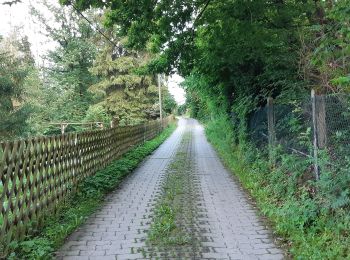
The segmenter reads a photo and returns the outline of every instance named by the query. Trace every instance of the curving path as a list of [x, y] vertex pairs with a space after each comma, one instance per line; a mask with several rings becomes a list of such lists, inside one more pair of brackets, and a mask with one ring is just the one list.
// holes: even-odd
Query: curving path
[[[158, 259], [278, 259], [284, 259], [284, 252], [274, 244], [271, 233], [250, 203], [245, 193], [224, 166], [205, 137], [203, 127], [194, 119], [180, 119], [178, 128], [167, 141], [162, 144], [151, 156], [147, 158], [131, 176], [125, 180], [122, 186], [106, 198], [100, 210], [91, 216], [86, 223], [69, 237], [64, 245], [56, 254], [57, 259], [143, 259], [147, 258]], [[162, 194], [162, 186], [173, 161], [179, 152], [185, 153], [189, 171], [189, 182], [193, 195], [190, 202], [183, 201], [188, 211], [196, 212], [190, 227], [186, 227], [192, 238], [198, 242], [195, 247], [191, 247], [192, 252], [182, 253], [180, 246], [176, 257], [167, 255], [164, 249], [158, 251], [146, 244], [147, 232], [152, 222], [152, 211]], [[157, 252], [154, 254], [146, 254], [145, 251]], [[182, 141], [186, 135], [186, 142]]]

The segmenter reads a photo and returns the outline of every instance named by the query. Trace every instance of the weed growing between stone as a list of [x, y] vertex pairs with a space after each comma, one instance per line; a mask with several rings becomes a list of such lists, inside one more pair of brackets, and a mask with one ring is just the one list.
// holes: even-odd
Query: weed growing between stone
[[110, 192], [116, 189], [125, 177], [132, 172], [143, 159], [152, 152], [164, 141], [168, 138], [175, 128], [175, 123], [167, 128], [157, 137], [152, 140], [146, 142], [142, 145], [135, 148], [126, 154], [120, 159], [115, 161], [104, 169], [99, 171], [94, 175], [85, 179], [78, 187], [77, 192], [65, 201], [57, 210], [56, 214], [52, 214], [43, 224], [43, 228], [35, 232], [36, 236], [28, 237], [24, 242], [13, 242], [11, 245], [12, 252], [7, 259], [51, 259], [55, 250], [62, 245], [66, 237], [71, 234], [74, 230], [86, 221], [89, 215], [96, 211], [101, 204], [105, 195]]
[[[186, 151], [191, 143], [191, 138], [190, 133], [185, 133], [182, 141], [180, 145], [180, 149], [177, 153], [174, 159], [168, 167], [165, 181], [163, 185], [163, 193], [154, 210], [153, 222], [148, 233], [148, 239], [147, 243], [150, 248], [158, 248], [162, 257], [177, 257], [193, 253], [198, 238], [193, 237], [194, 231], [195, 211], [195, 199], [196, 193], [191, 176], [192, 164], [191, 159]], [[156, 253], [150, 257], [159, 257], [159, 254]]]

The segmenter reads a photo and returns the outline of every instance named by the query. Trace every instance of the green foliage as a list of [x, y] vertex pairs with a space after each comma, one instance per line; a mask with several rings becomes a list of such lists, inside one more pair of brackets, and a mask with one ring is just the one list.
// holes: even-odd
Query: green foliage
[[[136, 3], [114, 0], [105, 3], [93, 0], [91, 1], [72, 1], [78, 8], [85, 9], [91, 6], [106, 7], [110, 8], [106, 16], [105, 23], [109, 26], [118, 26], [117, 35], [127, 36], [127, 45], [142, 50], [151, 50], [158, 54], [149, 63], [149, 67], [155, 71], [173, 72], [176, 68], [183, 76], [189, 77], [186, 83], [190, 86], [187, 92], [190, 108], [194, 115], [204, 107], [202, 114], [206, 115], [217, 112], [210, 110], [222, 107], [228, 112], [233, 99], [250, 95], [257, 96], [263, 94], [278, 93], [285, 88], [292, 88], [296, 85], [304, 85], [298, 75], [298, 54], [301, 46], [298, 28], [307, 27], [313, 20], [307, 16], [315, 11], [311, 1], [285, 1], [280, 3], [272, 4], [268, 1], [202, 1], [192, 0], [170, 1], [165, 0], [153, 2], [142, 0]], [[69, 5], [71, 1], [60, 1]]]
[[107, 46], [97, 57], [93, 67], [91, 71], [100, 78], [100, 81], [89, 88], [91, 92], [100, 97], [100, 102], [96, 104], [105, 110], [106, 115], [120, 125], [131, 124], [137, 124], [147, 120], [156, 118], [158, 113], [155, 104], [158, 98], [158, 90], [156, 84], [155, 78], [149, 75], [139, 75], [137, 71], [147, 60], [147, 54], [142, 55], [134, 53], [128, 53], [122, 46]]
[[54, 250], [62, 245], [66, 237], [74, 231], [78, 227], [85, 222], [89, 215], [96, 211], [100, 207], [104, 197], [108, 193], [116, 189], [125, 177], [132, 172], [142, 160], [159, 146], [172, 132], [175, 128], [174, 124], [167, 128], [157, 137], [135, 148], [126, 154], [120, 159], [113, 162], [104, 169], [99, 171], [90, 177], [88, 177], [79, 184], [76, 192], [58, 207], [56, 214], [51, 214], [54, 212], [48, 212], [50, 217], [45, 220], [42, 227], [35, 236], [28, 237], [24, 242], [13, 242], [11, 245], [12, 254], [7, 259], [52, 259]]
[[[113, 40], [108, 40], [94, 29], [101, 26], [105, 11], [99, 11], [89, 10], [83, 14], [93, 25], [75, 11], [73, 7], [62, 7], [45, 0], [31, 8], [31, 15], [41, 27], [45, 35], [56, 44], [53, 50], [44, 56], [43, 67], [36, 66], [30, 51], [30, 45], [27, 38], [20, 35], [17, 31], [11, 36], [0, 40], [0, 117], [2, 121], [0, 128], [0, 140], [12, 139], [32, 135], [51, 135], [60, 133], [59, 127], [50, 123], [73, 122], [81, 123], [101, 121], [107, 125], [113, 120], [115, 125], [135, 124], [159, 117], [158, 89], [155, 75], [145, 66], [152, 56], [148, 51], [134, 51], [124, 47], [126, 39], [114, 36], [115, 28], [110, 28], [103, 33]], [[175, 109], [176, 104], [166, 88], [162, 86], [164, 114], [169, 114]], [[74, 125], [69, 125], [65, 132], [86, 130], [86, 126]], [[115, 44], [110, 43], [115, 40]]]
[[185, 104], [181, 104], [183, 105], [179, 105], [177, 108], [176, 114], [179, 115], [185, 115], [187, 112], [187, 105]]
[[262, 212], [271, 220], [276, 231], [290, 248], [291, 253], [295, 259], [344, 259], [349, 257], [350, 253], [348, 246], [350, 239], [348, 230], [350, 226], [349, 209], [349, 198], [348, 194], [349, 180], [348, 174], [326, 172], [327, 158], [321, 156], [320, 161], [323, 169], [320, 181], [315, 182], [310, 171], [310, 161], [291, 154], [287, 154], [282, 151], [276, 152], [278, 165], [271, 167], [265, 155], [248, 142], [243, 142], [238, 145], [234, 143], [237, 134], [227, 117], [220, 116], [207, 123], [206, 130], [207, 136], [227, 165], [239, 178], [242, 184], [254, 198]]
[[168, 89], [166, 87], [162, 87], [162, 105], [163, 111], [167, 114], [173, 114], [173, 113], [177, 107], [177, 104], [174, 98], [170, 93]]
[[[293, 101], [300, 93], [308, 93], [311, 86], [318, 92], [349, 92], [349, 49], [349, 0], [339, 1], [246, 1], [242, 0], [204, 1], [199, 0], [157, 1], [141, 0], [136, 2], [116, 0], [104, 2], [93, 0], [73, 1], [78, 8], [85, 9], [91, 6], [110, 8], [105, 20], [106, 26], [118, 26], [117, 34], [127, 38], [127, 45], [142, 50], [152, 51], [157, 54], [148, 63], [148, 69], [155, 72], [170, 72], [176, 70], [187, 79], [183, 84], [187, 94], [187, 108], [192, 116], [204, 120], [209, 120], [207, 131], [209, 137], [225, 160], [256, 198], [263, 211], [274, 221], [277, 231], [291, 241], [294, 257], [302, 259], [331, 259], [349, 257], [347, 246], [349, 234], [342, 229], [349, 226], [349, 195], [348, 159], [344, 160], [344, 168], [328, 166], [330, 160], [325, 153], [320, 159], [323, 176], [316, 184], [312, 179], [310, 162], [285, 153], [279, 147], [274, 153], [278, 155], [276, 168], [271, 168], [263, 151], [259, 151], [249, 142], [248, 119], [251, 112], [263, 105], [267, 96], [283, 96]], [[307, 143], [310, 131], [298, 124], [298, 112], [285, 119], [284, 125], [290, 128], [296, 139]], [[235, 127], [231, 126], [230, 120], [235, 119]], [[67, 5], [70, 1], [60, 0]]]
[[155, 221], [151, 227], [149, 236], [151, 241], [164, 240], [167, 244], [169, 241], [169, 237], [174, 229], [176, 229], [175, 218], [175, 214], [173, 209], [170, 205], [166, 203], [161, 203], [163, 204], [158, 205], [156, 209], [155, 208], [155, 213], [154, 217]]
[[[191, 188], [186, 187], [189, 183], [188, 165], [185, 151], [180, 151], [176, 154], [175, 158], [169, 166], [167, 171], [168, 171], [165, 182], [163, 185], [163, 193], [154, 210], [154, 215], [152, 224], [148, 233], [148, 242], [152, 243], [153, 246], [172, 246], [188, 244], [191, 240], [184, 226], [184, 219], [188, 218], [190, 219], [194, 217], [188, 208], [184, 208], [183, 202], [190, 197], [187, 190]], [[182, 148], [186, 147], [186, 142], [188, 142], [189, 138], [188, 134], [184, 136], [182, 143]]]
[[87, 111], [85, 116], [84, 121], [89, 122], [102, 122], [109, 123], [110, 119], [106, 112], [105, 108], [100, 104], [95, 104], [97, 105], [91, 105]]
[[325, 89], [328, 91], [344, 91], [348, 92], [350, 88], [349, 73], [350, 75], [350, 65], [348, 61], [350, 54], [349, 42], [350, 38], [350, 30], [348, 25], [350, 21], [349, 14], [349, 0], [336, 2], [330, 5], [326, 5], [326, 3], [321, 3], [320, 8], [323, 12], [321, 18], [323, 22], [319, 25], [312, 28], [311, 32], [313, 36], [311, 39], [312, 43], [309, 43], [312, 47], [310, 58], [310, 68], [309, 75], [314, 82], [317, 75], [322, 75], [323, 79], [322, 81], [318, 80], [317, 85], [318, 89]]
[[[64, 121], [73, 122], [82, 122], [90, 105], [93, 103], [93, 98], [88, 89], [97, 79], [89, 70], [92, 65], [97, 53], [96, 38], [96, 33], [87, 21], [74, 12], [72, 8], [64, 8], [50, 4], [44, 0], [42, 8], [45, 12], [32, 8], [31, 12], [33, 17], [44, 27], [46, 33], [57, 45], [55, 49], [50, 51], [45, 57], [47, 65], [43, 70], [45, 79], [40, 97], [37, 101], [40, 105], [31, 121], [38, 126], [34, 129], [40, 134], [44, 133], [51, 134], [53, 130], [45, 122], [60, 122]], [[54, 18], [52, 23], [46, 16], [48, 12]], [[91, 19], [96, 16], [91, 12], [86, 15]]]
[[349, 162], [349, 158], [345, 157], [339, 166], [330, 157], [328, 151], [324, 150], [319, 152], [320, 162], [320, 169], [321, 173], [320, 180], [317, 184], [317, 188], [318, 192], [317, 195], [322, 202], [323, 207], [322, 210], [328, 212], [334, 212], [340, 209], [350, 209], [350, 195], [349, 191], [350, 185], [350, 177], [348, 173], [350, 165]]
[[[98, 54], [91, 71], [94, 75], [98, 76], [100, 80], [89, 88], [90, 92], [94, 94], [99, 102], [95, 105], [100, 109], [104, 109], [106, 116], [114, 120], [116, 124], [124, 125], [129, 124], [136, 124], [159, 117], [159, 112], [158, 89], [156, 77], [144, 69], [145, 64], [150, 60], [148, 52], [137, 52], [126, 49], [122, 44], [123, 40], [121, 40], [121, 44], [117, 46], [109, 44], [102, 50]], [[165, 113], [170, 114], [176, 106], [176, 102], [167, 89], [162, 84], [163, 109]]]
[[15, 29], [9, 37], [5, 38], [0, 38], [0, 118], [1, 122], [0, 127], [0, 141], [5, 140], [12, 139], [17, 136], [25, 135], [28, 130], [28, 126], [26, 121], [29, 117], [32, 111], [31, 105], [25, 102], [26, 97], [27, 83], [29, 77], [35, 71], [33, 59], [30, 50], [30, 46], [27, 37], [20, 36], [20, 32]]

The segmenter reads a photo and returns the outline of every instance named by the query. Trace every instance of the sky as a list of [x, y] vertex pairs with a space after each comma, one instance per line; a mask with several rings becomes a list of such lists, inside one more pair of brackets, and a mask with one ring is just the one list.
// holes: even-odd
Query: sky
[[9, 0], [0, 0], [0, 34], [4, 36], [9, 34], [13, 28], [18, 27], [23, 34], [27, 35], [31, 44], [31, 48], [37, 62], [42, 61], [41, 56], [45, 54], [49, 50], [55, 48], [55, 43], [40, 33], [40, 28], [38, 24], [36, 24], [34, 20], [29, 13], [30, 7], [29, 9], [30, 4], [39, 7], [39, 10], [42, 10], [37, 2], [41, 0], [22, 0], [22, 2], [11, 6], [7, 5], [2, 5], [2, 3]]
[[[14, 27], [20, 27], [22, 32], [27, 35], [31, 45], [32, 52], [38, 64], [43, 62], [42, 56], [50, 50], [55, 48], [56, 44], [39, 32], [42, 31], [37, 23], [36, 25], [35, 20], [34, 20], [29, 13], [30, 7], [28, 6], [32, 5], [38, 8], [42, 11], [49, 17], [51, 15], [44, 9], [40, 7], [40, 0], [20, 0], [23, 2], [10, 6], [1, 4], [10, 0], [0, 0], [0, 35], [5, 36], [9, 34]], [[168, 85], [170, 93], [173, 95], [178, 104], [183, 104], [185, 101], [185, 92], [179, 85], [183, 80], [183, 78], [177, 74], [175, 74], [169, 77]], [[48, 0], [52, 3], [57, 3], [59, 0]]]
[[184, 80], [180, 75], [176, 74], [175, 74], [171, 76], [170, 76], [168, 81], [168, 85], [169, 91], [174, 97], [178, 104], [184, 104], [186, 100], [185, 95], [185, 90], [178, 85]]

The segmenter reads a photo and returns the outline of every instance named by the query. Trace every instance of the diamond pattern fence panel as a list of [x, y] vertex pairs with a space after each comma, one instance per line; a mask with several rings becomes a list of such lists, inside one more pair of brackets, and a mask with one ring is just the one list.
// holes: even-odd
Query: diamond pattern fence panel
[[11, 241], [20, 240], [38, 228], [48, 212], [52, 212], [67, 195], [73, 192], [78, 183], [87, 177], [92, 175], [97, 171], [107, 166], [112, 161], [117, 159], [137, 145], [153, 138], [172, 121], [172, 116], [162, 120], [151, 121], [140, 125], [119, 127], [108, 129], [66, 134], [48, 137], [38, 137], [22, 140], [0, 143], [0, 222], [1, 226], [0, 235], [0, 258], [6, 255]]

